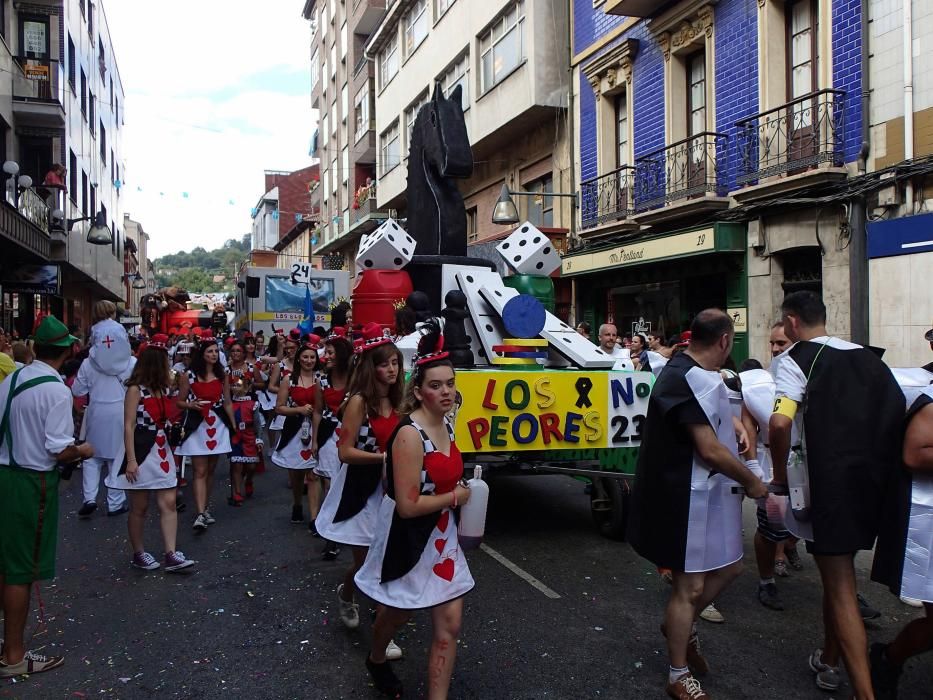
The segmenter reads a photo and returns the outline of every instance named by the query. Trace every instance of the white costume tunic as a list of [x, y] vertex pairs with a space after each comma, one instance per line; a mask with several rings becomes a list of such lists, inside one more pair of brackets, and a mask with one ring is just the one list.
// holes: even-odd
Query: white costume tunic
[[[282, 431], [275, 449], [270, 457], [274, 465], [287, 469], [306, 470], [314, 468], [317, 462], [311, 451], [313, 436], [311, 418], [298, 415], [278, 416], [284, 418]], [[283, 384], [281, 388], [287, 388], [289, 395], [286, 403], [286, 407], [299, 407], [313, 405], [317, 386], [305, 387], [289, 384]], [[303, 442], [300, 438], [300, 431], [305, 420], [309, 425], [309, 436], [307, 442]]]
[[[383, 495], [382, 479], [383, 471], [381, 464], [349, 465], [342, 463], [332, 480], [330, 488], [315, 523], [321, 537], [340, 544], [369, 547], [373, 539], [378, 514]], [[391, 437], [398, 424], [398, 416], [394, 413], [387, 417], [364, 417], [355, 444], [356, 448], [367, 452], [386, 451]]]
[[[318, 443], [319, 447], [318, 462], [314, 469], [315, 473], [323, 477], [333, 479], [340, 467], [337, 441], [339, 436], [340, 422], [337, 414], [345, 396], [345, 389], [341, 390], [336, 389], [331, 385], [330, 380], [326, 373], [321, 373], [319, 382], [323, 395], [323, 407], [322, 417], [319, 428]], [[331, 431], [329, 436], [321, 444], [321, 440], [327, 431]]]
[[[458, 541], [456, 516], [450, 507], [445, 507], [441, 511], [414, 518], [401, 518], [396, 511], [391, 447], [387, 464], [388, 493], [384, 496], [378, 514], [375, 534], [364, 564], [354, 579], [358, 590], [377, 602], [400, 609], [418, 609], [431, 607], [459, 598], [476, 585]], [[399, 426], [412, 425], [420, 432], [424, 449], [424, 460], [421, 470], [421, 495], [450, 493], [463, 475], [463, 461], [455, 442], [450, 422], [445, 423], [451, 440], [450, 455], [445, 455], [438, 450], [422, 428], [408, 417]]]
[[[175, 397], [167, 394], [157, 398], [148, 388], [140, 386], [140, 400], [137, 408], [134, 438], [135, 455], [139, 468], [136, 481], [131, 483], [125, 478], [126, 458], [122, 450], [119, 461], [115, 459], [105, 483], [110, 488], [129, 490], [155, 490], [173, 488], [177, 485], [174, 457], [165, 432], [166, 421], [170, 413], [169, 402], [175, 402]], [[139, 454], [143, 449], [147, 449], [145, 454]]]
[[123, 453], [123, 429], [124, 399], [126, 392], [125, 382], [131, 374], [136, 362], [132, 356], [126, 334], [112, 333], [109, 325], [120, 326], [112, 321], [95, 324], [95, 343], [91, 348], [88, 358], [81, 364], [72, 388], [73, 395], [77, 397], [88, 395], [89, 400], [82, 426], [82, 437], [94, 446], [94, 458], [112, 460]]
[[773, 411], [776, 385], [771, 373], [763, 369], [754, 369], [740, 373], [743, 403], [758, 425], [759, 429], [758, 437], [757, 456], [762, 472], [762, 480], [768, 484], [773, 478], [773, 472], [769, 446], [768, 434], [770, 417]]
[[[223, 407], [223, 383], [219, 378], [206, 382], [199, 380], [190, 369], [187, 373], [190, 390], [189, 401], [208, 400], [212, 401], [212, 405], [202, 412], [195, 429], [187, 434], [181, 445], [175, 449], [175, 454], [182, 456], [214, 456], [231, 452], [230, 439], [230, 431], [226, 423], [228, 419]], [[188, 409], [189, 418], [195, 417], [193, 411]], [[192, 423], [189, 419], [186, 423], [186, 431]]]
[[696, 451], [688, 429], [689, 425], [710, 425], [721, 443], [738, 459], [737, 446], [728, 391], [718, 372], [705, 370], [684, 352], [672, 358], [656, 382], [650, 398], [633, 493], [629, 540], [638, 553], [658, 566], [691, 573], [717, 570], [740, 560], [743, 555], [741, 510], [742, 496], [730, 492], [736, 482], [711, 468]]
[[[283, 360], [279, 364], [280, 371], [278, 380], [280, 389], [288, 389], [288, 380], [292, 371], [288, 368]], [[269, 429], [275, 431], [284, 429], [285, 416], [280, 415], [276, 415], [270, 424]], [[277, 401], [277, 393], [268, 392], [272, 398], [271, 405], [271, 410], [275, 408]]]

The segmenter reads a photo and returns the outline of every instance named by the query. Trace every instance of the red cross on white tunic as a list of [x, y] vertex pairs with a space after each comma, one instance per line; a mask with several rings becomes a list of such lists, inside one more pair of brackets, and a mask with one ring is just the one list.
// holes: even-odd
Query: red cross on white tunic
[[109, 350], [113, 342], [116, 342], [112, 339], [108, 337], [110, 336], [108, 334], [101, 342], [106, 345]]

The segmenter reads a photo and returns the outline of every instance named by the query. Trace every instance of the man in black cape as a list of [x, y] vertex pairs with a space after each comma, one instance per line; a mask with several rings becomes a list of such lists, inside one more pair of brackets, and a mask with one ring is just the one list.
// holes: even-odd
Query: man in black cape
[[[893, 487], [900, 464], [904, 398], [895, 378], [874, 351], [826, 334], [826, 307], [816, 293], [803, 291], [787, 295], [781, 306], [786, 336], [795, 344], [782, 359], [776, 375], [776, 405], [768, 425], [775, 484], [786, 484], [788, 457], [792, 448], [801, 458], [809, 492], [809, 512], [798, 517], [788, 508], [787, 528], [804, 539], [819, 568], [823, 587], [824, 648], [839, 648], [857, 699], [874, 698], [869, 671], [866, 635], [857, 599], [854, 557], [859, 550], [872, 550], [880, 528], [887, 490]], [[796, 425], [801, 444], [792, 444], [792, 429]]]
[[692, 323], [689, 349], [669, 361], [651, 392], [634, 485], [629, 540], [636, 551], [655, 565], [672, 570], [672, 591], [661, 632], [667, 637], [670, 662], [667, 695], [676, 699], [702, 700], [708, 697], [694, 676], [708, 673], [708, 665], [699, 651], [694, 619], [741, 573], [743, 550], [741, 526], [741, 496], [732, 492], [733, 486], [742, 485], [750, 496], [760, 498], [768, 494], [765, 485], [738, 457], [737, 432], [727, 390], [718, 371], [730, 355], [734, 337], [733, 322], [721, 309], [701, 310]]

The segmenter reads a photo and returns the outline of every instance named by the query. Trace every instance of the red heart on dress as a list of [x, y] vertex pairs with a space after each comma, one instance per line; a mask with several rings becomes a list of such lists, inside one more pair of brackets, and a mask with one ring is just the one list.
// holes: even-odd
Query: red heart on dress
[[437, 576], [450, 582], [454, 576], [454, 571], [455, 567], [453, 559], [448, 558], [440, 563], [433, 566], [433, 571]]
[[443, 552], [444, 548], [446, 545], [447, 539], [438, 539], [434, 541], [434, 545], [437, 550], [439, 554]]
[[216, 448], [217, 444], [218, 444], [216, 440], [208, 440], [205, 444], [208, 449], [212, 451]]
[[205, 420], [209, 426], [213, 426], [216, 421], [216, 416], [212, 414], [205, 417]]
[[169, 473], [170, 467], [170, 463], [167, 461], [163, 461], [159, 464], [164, 473]]
[[444, 511], [439, 518], [437, 523], [437, 527], [441, 532], [445, 532], [448, 526], [450, 515], [450, 511]]
[[165, 436], [160, 434], [156, 436], [155, 440], [159, 447], [163, 447], [164, 446], [166, 442], [166, 438]]
[[167, 459], [167, 451], [165, 448], [161, 447], [158, 450], [159, 457], [163, 460]]
[[311, 459], [312, 455], [312, 452], [309, 448], [308, 450], [304, 450], [300, 451], [300, 455], [303, 461], [307, 461]]
[[218, 430], [215, 428], [207, 428], [206, 431], [207, 435], [209, 438], [213, 438]]

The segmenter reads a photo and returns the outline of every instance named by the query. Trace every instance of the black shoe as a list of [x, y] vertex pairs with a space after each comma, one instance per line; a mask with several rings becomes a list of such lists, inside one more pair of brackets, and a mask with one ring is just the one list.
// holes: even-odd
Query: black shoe
[[871, 606], [861, 594], [857, 594], [858, 605], [861, 616], [863, 620], [874, 620], [881, 617], [881, 612]]
[[402, 683], [392, 670], [388, 660], [380, 664], [372, 662], [368, 657], [366, 660], [366, 666], [369, 671], [376, 689], [380, 692], [392, 698], [401, 698], [403, 691]]
[[118, 516], [128, 512], [129, 510], [128, 506], [124, 504], [116, 510], [107, 512], [108, 517]]
[[89, 518], [91, 514], [95, 512], [98, 506], [96, 502], [85, 502], [82, 506], [77, 513], [78, 517], [84, 519]]
[[784, 605], [779, 596], [777, 587], [775, 583], [769, 583], [765, 584], [759, 584], [758, 591], [758, 598], [760, 603], [767, 608], [777, 611], [784, 611]]
[[327, 561], [332, 561], [336, 559], [339, 554], [340, 550], [339, 546], [333, 542], [327, 541], [324, 549], [322, 555], [322, 560]]
[[876, 700], [897, 700], [898, 694], [898, 682], [903, 669], [891, 663], [887, 658], [886, 650], [888, 645], [881, 643], [873, 643], [870, 648], [870, 666], [871, 678]]
[[320, 537], [315, 524], [315, 520], [311, 519], [308, 524], [309, 531], [313, 537]]
[[303, 514], [302, 505], [296, 505], [292, 507], [291, 522], [294, 523], [302, 523], [304, 519]]

